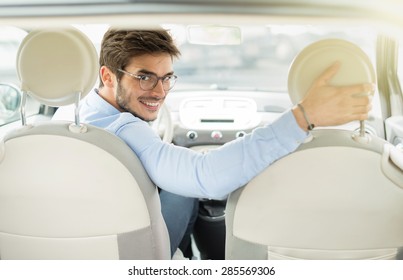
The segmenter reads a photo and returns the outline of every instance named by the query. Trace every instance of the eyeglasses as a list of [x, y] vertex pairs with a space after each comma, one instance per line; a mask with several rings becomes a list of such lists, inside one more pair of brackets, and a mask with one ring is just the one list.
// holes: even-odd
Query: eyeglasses
[[121, 69], [117, 69], [118, 71], [128, 75], [133, 78], [139, 80], [140, 86], [140, 88], [147, 91], [147, 90], [151, 90], [155, 88], [159, 80], [163, 81], [162, 82], [163, 87], [164, 91], [168, 91], [172, 89], [175, 84], [177, 77], [176, 75], [167, 75], [160, 77], [154, 74], [143, 74], [137, 75], [126, 71]]

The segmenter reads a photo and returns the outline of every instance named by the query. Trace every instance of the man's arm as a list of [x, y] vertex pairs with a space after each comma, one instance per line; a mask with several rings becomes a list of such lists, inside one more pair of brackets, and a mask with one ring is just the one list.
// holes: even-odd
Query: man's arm
[[[300, 108], [297, 106], [286, 112], [270, 125], [256, 129], [250, 134], [222, 146], [204, 155], [185, 148], [163, 143], [147, 124], [141, 121], [130, 123], [124, 122], [117, 134], [126, 141], [139, 157], [152, 180], [160, 187], [168, 191], [186, 196], [214, 198], [221, 198], [245, 184], [264, 169], [275, 161], [292, 152], [302, 143], [307, 136], [307, 121]], [[328, 81], [337, 71], [339, 65], [333, 65], [322, 74], [314, 83], [301, 103], [307, 116], [314, 125], [321, 126], [338, 125], [349, 121], [365, 119], [371, 106], [370, 105], [371, 96], [361, 96], [362, 92], [373, 91], [373, 85], [368, 84], [339, 87], [328, 86]]]

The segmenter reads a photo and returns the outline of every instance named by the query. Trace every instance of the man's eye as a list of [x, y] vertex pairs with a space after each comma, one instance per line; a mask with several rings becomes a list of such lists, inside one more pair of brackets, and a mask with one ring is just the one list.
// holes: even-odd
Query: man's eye
[[151, 79], [151, 77], [147, 75], [140, 75], [138, 76], [140, 80], [147, 81]]

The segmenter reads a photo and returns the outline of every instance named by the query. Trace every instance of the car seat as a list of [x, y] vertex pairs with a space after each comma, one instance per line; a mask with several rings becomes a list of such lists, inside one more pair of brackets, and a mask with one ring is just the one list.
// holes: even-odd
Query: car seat
[[121, 139], [105, 130], [80, 122], [77, 113], [74, 122], [62, 121], [44, 121], [40, 123], [28, 123], [25, 114], [25, 101], [28, 95], [46, 105], [55, 107], [78, 103], [93, 87], [97, 79], [98, 65], [96, 50], [89, 39], [77, 29], [69, 27], [60, 27], [31, 31], [22, 42], [17, 55], [17, 70], [21, 83], [23, 98], [21, 110], [22, 126], [6, 135], [0, 142], [0, 259], [170, 259], [169, 237], [160, 210], [160, 202], [156, 186], [152, 183], [135, 154]]
[[[226, 215], [226, 259], [316, 259], [394, 259], [402, 257], [401, 249], [403, 245], [403, 152], [378, 136], [361, 131], [357, 132], [351, 130], [323, 128], [313, 130], [309, 139], [294, 152], [276, 161], [242, 188], [231, 194], [227, 202]], [[339, 53], [332, 54], [332, 49], [327, 48], [328, 61], [322, 58], [322, 65], [327, 68], [332, 61], [341, 59], [344, 76], [355, 77], [356, 73], [348, 67], [343, 68], [343, 58], [336, 57]], [[303, 96], [290, 91], [292, 101], [297, 104]], [[312, 67], [315, 63], [309, 59], [306, 63]], [[323, 68], [316, 73], [321, 73]]]

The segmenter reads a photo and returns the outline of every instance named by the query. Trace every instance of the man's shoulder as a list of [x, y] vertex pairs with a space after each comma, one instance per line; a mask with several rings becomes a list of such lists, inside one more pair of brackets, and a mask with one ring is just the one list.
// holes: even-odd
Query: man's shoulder
[[136, 129], [150, 126], [147, 123], [131, 114], [127, 112], [123, 112], [118, 114], [109, 116], [103, 118], [103, 124], [102, 126], [106, 129], [116, 134], [120, 132], [125, 129]]
[[119, 114], [118, 115], [115, 121], [115, 122], [120, 124], [121, 126], [128, 125], [144, 126], [142, 125], [149, 126], [148, 123], [140, 119], [132, 114], [128, 112], [123, 112]]

